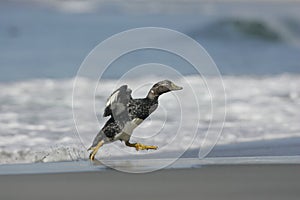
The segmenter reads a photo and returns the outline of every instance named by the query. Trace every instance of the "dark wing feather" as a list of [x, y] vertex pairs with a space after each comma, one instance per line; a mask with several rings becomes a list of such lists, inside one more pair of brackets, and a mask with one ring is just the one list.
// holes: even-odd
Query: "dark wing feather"
[[130, 99], [132, 99], [131, 94], [132, 91], [129, 89], [127, 85], [124, 85], [120, 87], [120, 88], [113, 92], [107, 100], [105, 110], [104, 108], [104, 113], [103, 115], [104, 117], [111, 116], [115, 118], [120, 116], [124, 116], [124, 112], [128, 117], [127, 105]]

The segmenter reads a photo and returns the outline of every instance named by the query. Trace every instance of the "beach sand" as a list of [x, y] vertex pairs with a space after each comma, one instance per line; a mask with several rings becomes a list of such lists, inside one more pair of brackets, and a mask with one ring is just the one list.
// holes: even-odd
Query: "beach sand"
[[[47, 173], [33, 174], [29, 172], [26, 174], [0, 175], [0, 199], [45, 199], [70, 199], [74, 200], [79, 199], [120, 199], [124, 200], [129, 199], [141, 199], [145, 200], [162, 199], [228, 199], [232, 200], [239, 199], [265, 199], [279, 200], [286, 199], [299, 199], [300, 195], [300, 164], [246, 164], [222, 165], [205, 165], [192, 168], [177, 168], [161, 170], [149, 173], [131, 174], [108, 169], [96, 170], [81, 172], [58, 173], [54, 171]], [[42, 164], [24, 165], [24, 168], [35, 165], [38, 168], [46, 167], [51, 168], [51, 164]], [[15, 171], [18, 167], [21, 169], [23, 165], [15, 165]], [[59, 164], [52, 163], [52, 168], [56, 166], [59, 167]], [[6, 169], [0, 167], [2, 171]], [[75, 167], [73, 171], [78, 171]], [[81, 161], [87, 163], [89, 161]]]

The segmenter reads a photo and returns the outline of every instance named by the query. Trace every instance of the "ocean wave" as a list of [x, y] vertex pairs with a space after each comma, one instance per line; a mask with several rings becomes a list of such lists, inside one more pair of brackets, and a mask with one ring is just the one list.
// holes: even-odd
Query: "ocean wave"
[[[89, 105], [87, 105], [86, 92], [94, 87], [94, 81], [86, 79], [77, 79], [82, 87], [74, 108], [80, 116], [76, 131], [72, 111], [72, 92], [74, 79], [57, 80], [51, 79], [41, 79], [39, 80], [31, 80], [9, 83], [0, 83], [0, 163], [39, 162], [66, 160], [86, 159], [88, 155], [86, 150], [106, 119], [101, 117], [103, 108], [108, 95], [118, 86], [116, 80], [106, 80], [100, 81], [95, 94], [96, 103], [95, 105], [98, 124], [91, 123], [95, 117], [88, 114]], [[259, 77], [241, 76], [223, 76], [224, 85], [226, 90], [227, 100], [226, 110], [227, 115], [218, 145], [252, 141], [266, 141], [283, 138], [300, 137], [300, 128], [299, 123], [300, 115], [297, 108], [300, 104], [300, 75], [284, 75]], [[223, 122], [222, 113], [225, 109], [219, 101], [222, 97], [217, 95], [214, 107], [217, 114], [214, 123], [210, 124], [211, 117], [210, 112], [211, 97], [202, 79], [196, 76], [187, 76], [181, 79], [175, 79], [174, 81], [185, 88], [182, 92], [161, 96], [159, 109], [134, 132], [132, 140], [157, 145], [161, 147], [158, 153], [183, 149], [192, 141], [191, 148], [199, 148], [209, 124], [213, 134]], [[134, 97], [144, 97], [152, 83], [162, 78], [156, 77], [141, 77], [136, 79], [122, 80], [132, 88]], [[128, 148], [120, 142], [116, 142], [105, 146], [101, 149], [101, 156], [106, 157], [119, 156], [131, 154], [146, 154], [150, 152], [137, 152], [133, 149]], [[197, 95], [198, 105], [200, 110], [199, 125], [195, 128], [197, 121], [197, 107], [193, 100]], [[197, 138], [193, 141], [194, 129], [197, 130]], [[191, 93], [188, 84], [195, 89], [196, 93]], [[212, 83], [210, 90], [218, 89]], [[206, 77], [214, 82], [215, 77]]]
[[189, 35], [195, 38], [210, 38], [226, 40], [235, 40], [239, 38], [245, 40], [262, 40], [268, 42], [285, 42], [296, 45], [300, 45], [300, 34], [299, 29], [300, 25], [300, 21], [293, 18], [286, 19], [284, 18], [274, 19], [259, 17], [261, 18], [250, 17], [252, 18], [246, 17], [239, 16], [235, 17], [230, 17], [220, 18], [212, 21], [203, 26], [197, 30], [190, 31]]

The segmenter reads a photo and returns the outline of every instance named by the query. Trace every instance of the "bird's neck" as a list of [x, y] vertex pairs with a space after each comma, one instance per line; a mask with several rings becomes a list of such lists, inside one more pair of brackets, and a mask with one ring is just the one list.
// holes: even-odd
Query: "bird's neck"
[[149, 90], [148, 94], [146, 98], [150, 100], [156, 100], [157, 101], [159, 96], [161, 95], [159, 95], [154, 91], [156, 90], [150, 89], [150, 92]]

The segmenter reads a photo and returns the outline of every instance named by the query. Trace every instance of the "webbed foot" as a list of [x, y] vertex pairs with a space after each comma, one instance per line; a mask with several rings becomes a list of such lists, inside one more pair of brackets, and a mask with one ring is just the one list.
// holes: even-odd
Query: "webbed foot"
[[96, 155], [99, 149], [104, 143], [104, 141], [102, 140], [94, 147], [89, 148], [88, 150], [92, 150], [92, 151], [89, 156], [89, 159], [93, 161], [95, 159], [95, 155]]
[[149, 145], [145, 145], [140, 143], [133, 143], [125, 142], [126, 146], [133, 147], [138, 151], [141, 150], [147, 150], [151, 149], [155, 150], [158, 149], [158, 146]]

